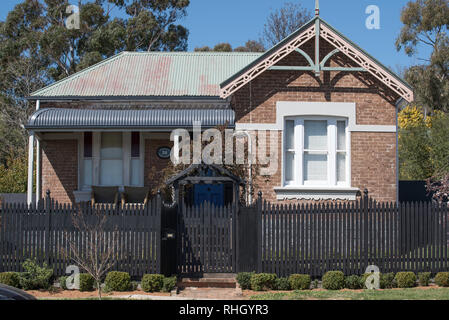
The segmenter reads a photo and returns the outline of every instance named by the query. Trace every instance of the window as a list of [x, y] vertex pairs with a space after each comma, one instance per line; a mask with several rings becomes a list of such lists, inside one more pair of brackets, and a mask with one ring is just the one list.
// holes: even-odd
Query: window
[[94, 132], [84, 132], [83, 145], [82, 174], [81, 174], [83, 189], [89, 189], [91, 185], [114, 186], [122, 186], [127, 185], [138, 186], [143, 185], [143, 179], [141, 170], [143, 166], [142, 162], [141, 141], [140, 132]]
[[287, 118], [285, 122], [284, 131], [284, 185], [289, 186], [349, 186], [348, 172], [347, 123], [346, 119], [310, 117], [311, 118]]

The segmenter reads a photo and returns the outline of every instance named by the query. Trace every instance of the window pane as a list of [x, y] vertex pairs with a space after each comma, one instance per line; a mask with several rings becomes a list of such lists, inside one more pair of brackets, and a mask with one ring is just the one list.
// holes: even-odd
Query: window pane
[[131, 157], [139, 157], [140, 155], [140, 133], [138, 132], [132, 132], [131, 137]]
[[91, 158], [92, 156], [92, 141], [93, 137], [92, 132], [85, 132], [84, 135], [84, 157], [87, 158]]
[[290, 152], [286, 152], [285, 167], [285, 180], [288, 181], [293, 181], [294, 179], [294, 153]]
[[345, 182], [346, 180], [346, 154], [344, 153], [338, 153], [337, 156], [337, 181], [340, 182]]
[[315, 121], [308, 120], [304, 121], [305, 149], [310, 150], [327, 150], [327, 121]]
[[83, 181], [85, 186], [91, 186], [92, 184], [92, 160], [90, 159], [85, 159], [84, 162], [84, 172]]
[[131, 185], [136, 186], [138, 186], [140, 183], [140, 160], [138, 159], [132, 159], [131, 162]]
[[327, 181], [327, 155], [315, 154], [311, 154], [306, 152], [304, 155], [304, 181]]
[[123, 160], [101, 160], [100, 167], [100, 184], [106, 186], [119, 186], [123, 184]]
[[285, 132], [285, 142], [286, 140], [285, 147], [287, 149], [294, 149], [294, 121], [290, 120], [288, 120], [286, 121]]
[[122, 157], [122, 134], [120, 133], [112, 132], [110, 133], [102, 133], [101, 136], [101, 158], [104, 159], [121, 159]]
[[346, 150], [346, 125], [345, 121], [337, 121], [337, 146], [338, 150]]

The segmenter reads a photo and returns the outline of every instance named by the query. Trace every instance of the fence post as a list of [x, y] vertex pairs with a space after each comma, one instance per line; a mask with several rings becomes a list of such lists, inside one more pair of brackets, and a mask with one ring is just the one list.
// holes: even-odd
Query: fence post
[[50, 261], [51, 257], [50, 252], [50, 235], [51, 223], [51, 219], [52, 201], [50, 196], [50, 192], [49, 188], [46, 192], [46, 207], [45, 211], [46, 217], [45, 241], [45, 258], [47, 265], [50, 265]]
[[257, 240], [257, 272], [260, 273], [262, 272], [262, 193], [260, 190], [258, 193], [258, 197], [256, 205], [256, 214]]
[[362, 267], [363, 271], [369, 264], [369, 255], [368, 251], [369, 247], [368, 243], [369, 241], [368, 233], [369, 227], [368, 222], [369, 210], [368, 206], [369, 202], [368, 190], [365, 188], [363, 192], [363, 198], [362, 202], [363, 214], [364, 218], [363, 219], [363, 230], [364, 236], [363, 234], [364, 244], [364, 256], [365, 264], [363, 268]]
[[161, 228], [162, 226], [162, 205], [161, 194], [161, 190], [157, 190], [156, 205], [156, 211], [157, 215], [156, 220], [156, 240], [157, 238], [156, 249], [157, 252], [156, 257], [157, 261], [156, 266], [157, 268], [156, 273], [160, 274], [162, 269], [162, 258], [161, 254], [162, 252], [161, 248], [162, 244], [162, 236], [163, 236]]

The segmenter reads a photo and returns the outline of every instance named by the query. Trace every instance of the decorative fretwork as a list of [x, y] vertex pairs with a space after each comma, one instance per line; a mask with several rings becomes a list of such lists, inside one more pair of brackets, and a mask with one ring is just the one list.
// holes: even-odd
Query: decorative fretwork
[[293, 39], [283, 46], [278, 50], [274, 52], [268, 57], [260, 62], [249, 70], [231, 82], [221, 89], [220, 95], [222, 99], [229, 97], [233, 93], [261, 74], [275, 64], [281, 60], [294, 51], [309, 40], [315, 36], [315, 26], [312, 26], [303, 33], [302, 33]]
[[382, 67], [371, 59], [366, 56], [340, 36], [327, 27], [324, 23], [321, 24], [320, 33], [321, 37], [326, 40], [359, 65], [394, 91], [409, 102], [413, 101], [413, 91], [402, 83], [402, 82], [388, 72]]

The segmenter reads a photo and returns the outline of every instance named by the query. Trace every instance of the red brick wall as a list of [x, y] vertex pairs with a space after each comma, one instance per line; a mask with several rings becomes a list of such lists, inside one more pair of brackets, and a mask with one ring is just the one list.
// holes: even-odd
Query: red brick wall
[[[267, 71], [261, 75], [235, 93], [232, 97], [232, 105], [236, 112], [237, 123], [276, 123], [276, 105], [278, 101], [325, 102], [347, 102], [356, 103], [356, 120], [358, 125], [396, 125], [396, 110], [395, 103], [399, 97], [383, 84], [368, 73], [328, 72], [322, 72], [320, 78], [316, 78], [312, 72], [290, 71]], [[396, 176], [397, 165], [396, 160], [396, 133], [351, 132], [351, 171], [352, 187], [356, 187], [362, 190], [367, 187], [370, 195], [379, 200], [392, 201], [396, 200], [397, 193]], [[256, 181], [267, 200], [275, 201], [276, 195], [273, 188], [281, 186], [282, 158], [280, 142], [279, 149], [279, 164], [277, 174], [271, 177], [269, 181], [261, 177]], [[303, 66], [308, 65], [307, 61], [298, 52], [294, 52], [276, 64], [282, 66], [290, 65]], [[339, 53], [330, 60], [330, 66], [337, 66], [358, 67], [354, 63], [343, 55]], [[321, 59], [335, 48], [322, 39], [320, 46], [320, 55]], [[314, 40], [310, 40], [303, 48], [314, 60]], [[279, 141], [282, 142], [282, 132], [279, 132]]]
[[157, 152], [158, 148], [163, 147], [172, 147], [173, 143], [172, 141], [164, 139], [153, 140], [147, 139], [145, 141], [145, 164], [144, 171], [145, 181], [144, 179], [145, 186], [149, 186], [152, 188], [156, 188], [161, 182], [162, 176], [162, 172], [168, 165], [171, 160], [169, 159], [161, 159], [157, 156]]
[[50, 190], [52, 198], [61, 203], [65, 203], [74, 202], [74, 198], [73, 191], [78, 190], [78, 144], [77, 140], [47, 140], [42, 142], [42, 191], [45, 196], [46, 191]]

